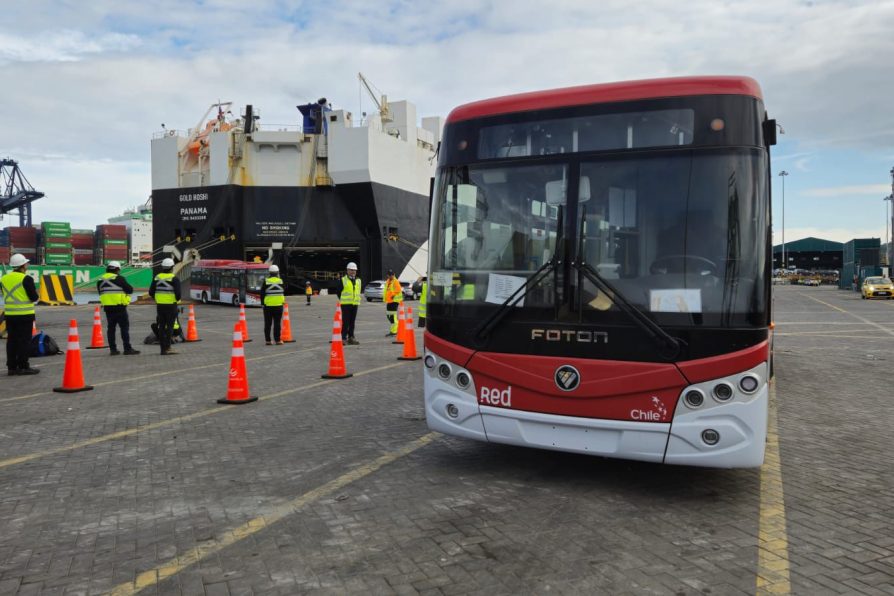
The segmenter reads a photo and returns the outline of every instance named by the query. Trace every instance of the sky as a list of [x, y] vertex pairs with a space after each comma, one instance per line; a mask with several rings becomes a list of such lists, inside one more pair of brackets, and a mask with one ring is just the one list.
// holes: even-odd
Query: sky
[[[894, 159], [894, 1], [703, 0], [550, 0], [493, 0], [410, 1], [162, 0], [139, 2], [128, 0], [0, 0], [3, 10], [0, 31], [0, 156], [15, 159], [32, 185], [47, 196], [34, 204], [34, 220], [72, 221], [73, 227], [91, 227], [146, 201], [150, 193], [149, 140], [162, 126], [186, 130], [218, 99], [260, 107], [262, 124], [297, 124], [296, 105], [327, 97], [334, 107], [357, 112], [374, 110], [371, 100], [361, 93], [356, 73], [361, 72], [392, 100], [407, 99], [417, 104], [419, 116], [445, 115], [456, 105], [493, 96], [576, 85], [656, 77], [700, 75], [749, 75], [761, 84], [768, 113], [785, 129], [772, 153], [774, 244], [782, 242], [784, 177], [784, 241], [811, 236], [845, 242], [854, 237], [887, 237], [885, 197], [891, 194]], [[0, 225], [18, 225], [9, 216]]]

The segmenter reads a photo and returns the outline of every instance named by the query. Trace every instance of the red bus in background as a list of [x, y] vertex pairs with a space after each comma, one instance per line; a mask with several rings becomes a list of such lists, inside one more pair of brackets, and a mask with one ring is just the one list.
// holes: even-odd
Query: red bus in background
[[235, 260], [216, 259], [196, 260], [191, 269], [189, 297], [206, 304], [213, 303], [253, 306], [262, 306], [260, 299], [261, 284], [268, 273], [269, 265], [264, 263], [252, 263]]
[[776, 122], [767, 118], [759, 85], [748, 77], [691, 77], [594, 85], [497, 98], [459, 106], [447, 118], [433, 193], [424, 376], [426, 418], [430, 429], [471, 439], [662, 463], [718, 467], [756, 467], [763, 461], [767, 428], [771, 291], [770, 146], [775, 144]]

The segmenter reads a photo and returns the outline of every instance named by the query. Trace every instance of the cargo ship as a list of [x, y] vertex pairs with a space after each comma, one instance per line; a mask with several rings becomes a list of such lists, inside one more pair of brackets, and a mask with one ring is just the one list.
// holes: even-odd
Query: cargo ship
[[430, 193], [442, 123], [441, 117], [422, 118], [418, 127], [415, 105], [407, 101], [388, 102], [383, 96], [378, 111], [355, 122], [352, 112], [333, 108], [325, 98], [299, 107], [295, 125], [263, 125], [257, 108], [248, 104], [237, 118], [231, 113], [232, 103], [215, 103], [189, 132], [163, 129], [151, 139], [153, 242], [156, 251], [168, 245], [181, 252], [194, 247], [204, 259], [271, 260], [279, 265], [289, 285], [301, 287], [309, 279], [318, 287], [335, 287], [348, 262], [357, 262], [364, 280], [380, 279], [389, 268], [408, 277], [425, 273], [405, 270], [415, 253], [425, 244], [428, 234]]

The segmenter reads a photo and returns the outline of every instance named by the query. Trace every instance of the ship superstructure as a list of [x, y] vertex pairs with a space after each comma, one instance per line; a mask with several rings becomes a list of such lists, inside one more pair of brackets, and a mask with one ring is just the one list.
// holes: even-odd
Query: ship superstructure
[[441, 117], [423, 118], [417, 127], [416, 107], [408, 101], [389, 102], [386, 108], [355, 123], [352, 113], [331, 107], [325, 99], [299, 106], [302, 123], [295, 125], [262, 125], [259, 110], [248, 104], [238, 118], [233, 116], [230, 103], [214, 104], [196, 126], [188, 131], [162, 130], [151, 141], [153, 229], [154, 247], [175, 244], [181, 249], [199, 247], [203, 258], [266, 259], [271, 247], [283, 246], [274, 252], [290, 283], [303, 284], [308, 278], [322, 286], [334, 285], [348, 261], [358, 262], [365, 280], [380, 278], [387, 268], [400, 272], [427, 238], [430, 188], [442, 126]]

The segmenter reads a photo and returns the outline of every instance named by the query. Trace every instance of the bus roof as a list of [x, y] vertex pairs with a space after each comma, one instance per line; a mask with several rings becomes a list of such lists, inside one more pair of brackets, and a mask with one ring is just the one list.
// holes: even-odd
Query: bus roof
[[194, 266], [198, 268], [214, 268], [237, 269], [268, 269], [270, 265], [263, 263], [255, 263], [226, 259], [201, 259], [196, 261]]
[[597, 84], [532, 92], [487, 99], [462, 105], [456, 108], [447, 116], [446, 124], [482, 117], [544, 109], [634, 100], [703, 95], [743, 95], [762, 99], [762, 93], [759, 85], [753, 78], [740, 76], [698, 76], [655, 79]]

